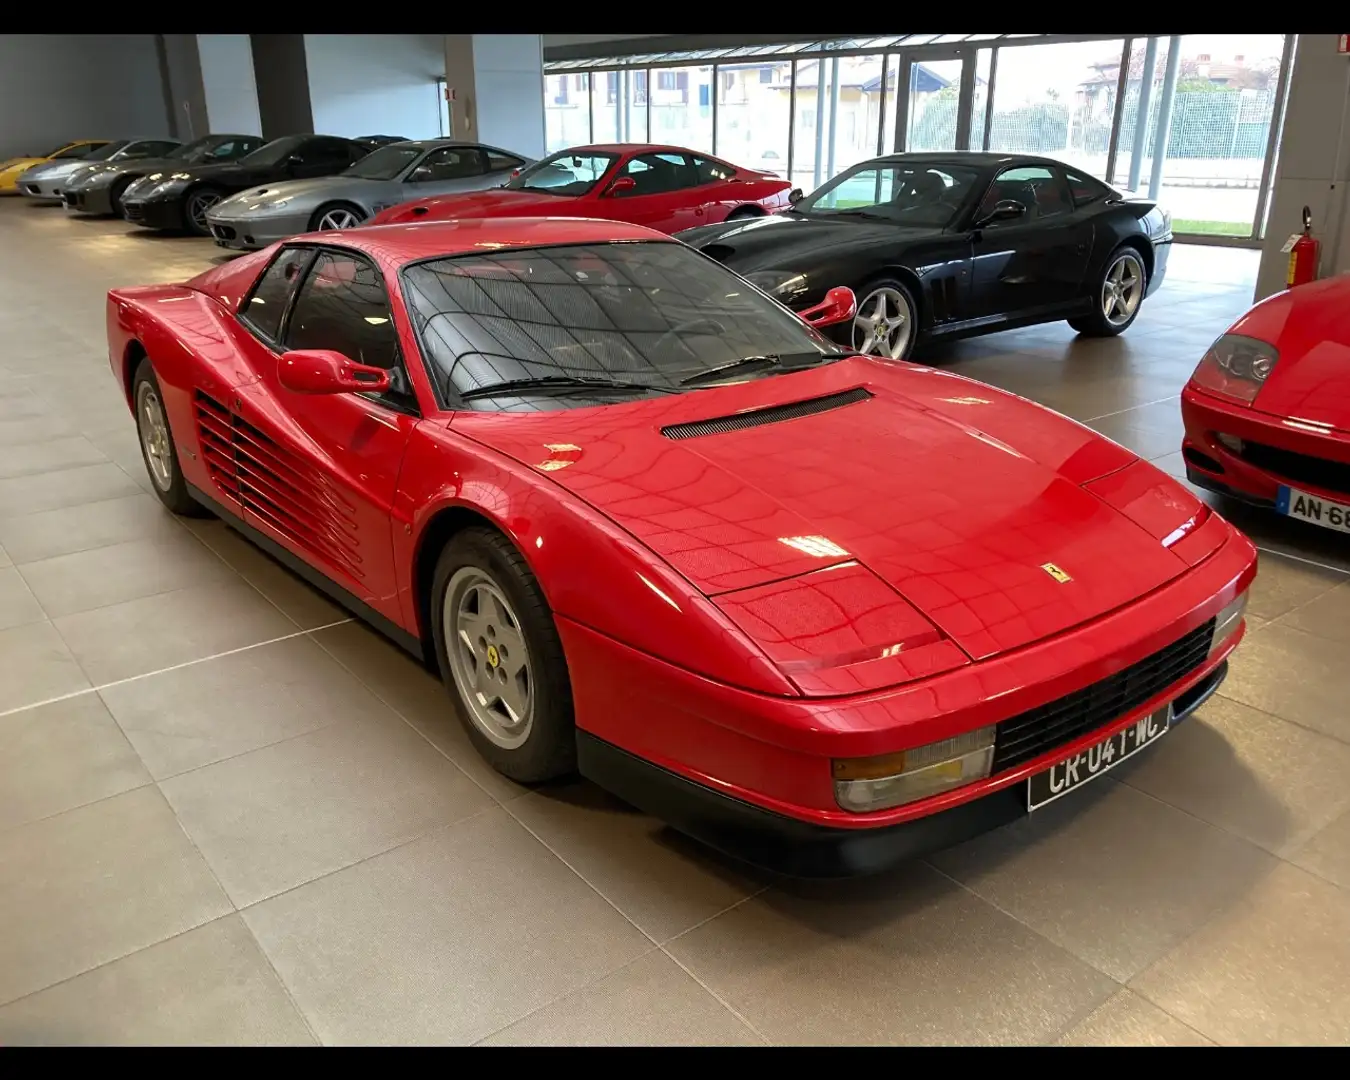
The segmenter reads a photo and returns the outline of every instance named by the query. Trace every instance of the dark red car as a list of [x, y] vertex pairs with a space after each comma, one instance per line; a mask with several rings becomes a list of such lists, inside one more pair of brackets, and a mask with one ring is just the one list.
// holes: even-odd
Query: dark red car
[[647, 228], [592, 220], [499, 219], [305, 234], [178, 284], [112, 290], [106, 305], [110, 363], [135, 416], [149, 477], [164, 504], [179, 514], [211, 510], [441, 672], [475, 746], [499, 771], [524, 783], [579, 772], [698, 838], [788, 873], [834, 875], [869, 871], [1037, 810], [1149, 745], [1217, 689], [1240, 637], [1255, 548], [1179, 483], [1093, 431], [1021, 398], [946, 372], [842, 351], [811, 326], [851, 320], [857, 303], [845, 288], [800, 317], [693, 248]]
[[371, 220], [371, 225], [509, 216], [552, 216], [583, 217], [621, 221], [671, 233], [696, 226], [767, 214], [789, 207], [800, 195], [781, 177], [740, 168], [712, 156], [677, 147], [635, 144], [574, 147], [542, 160], [516, 174], [504, 187], [484, 191], [414, 200], [385, 210]]
[[1272, 295], [1249, 310], [1206, 352], [1181, 397], [1185, 431], [1183, 450], [1189, 480], [1199, 486], [1272, 508], [1281, 514], [1350, 534], [1350, 275], [1342, 275]]

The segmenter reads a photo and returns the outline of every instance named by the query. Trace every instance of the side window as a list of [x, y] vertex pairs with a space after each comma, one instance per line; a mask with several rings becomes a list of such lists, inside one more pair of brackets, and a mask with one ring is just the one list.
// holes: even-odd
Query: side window
[[133, 144], [128, 150], [128, 156], [133, 158], [154, 157], [159, 157], [172, 152], [179, 147], [179, 143], [171, 141], [159, 140], [148, 140]]
[[632, 189], [619, 193], [619, 197], [630, 197], [662, 194], [694, 186], [698, 183], [696, 171], [687, 162], [683, 155], [663, 152], [640, 155], [631, 159], [619, 175], [632, 177], [636, 185]]
[[1074, 204], [1079, 207], [1091, 204], [1103, 200], [1108, 193], [1108, 189], [1094, 179], [1069, 171], [1065, 174], [1067, 179]]
[[399, 345], [382, 277], [373, 265], [351, 255], [320, 251], [298, 294], [286, 329], [285, 348], [336, 350], [355, 362], [382, 368], [390, 372], [391, 389], [383, 395], [369, 395], [397, 407], [416, 410], [416, 400], [400, 356]]
[[728, 180], [736, 174], [734, 169], [720, 162], [695, 156], [691, 160], [698, 177], [698, 183], [703, 184]]
[[522, 159], [493, 150], [486, 150], [487, 166], [490, 172], [513, 170], [523, 167], [524, 163]]
[[290, 299], [312, 254], [312, 249], [283, 249], [260, 277], [251, 293], [241, 306], [238, 313], [241, 320], [258, 334], [270, 342], [278, 341], [282, 319]]
[[1021, 202], [1027, 209], [1026, 216], [1018, 220], [1022, 222], [1044, 219], [1069, 213], [1074, 209], [1073, 201], [1063, 176], [1045, 166], [1026, 166], [1004, 170], [995, 180], [982, 203], [977, 216], [990, 214], [999, 201], [1010, 200]]
[[467, 147], [460, 148], [452, 147], [435, 151], [428, 155], [417, 168], [416, 173], [419, 182], [432, 182], [462, 179], [482, 175], [483, 171], [483, 160], [477, 148]]

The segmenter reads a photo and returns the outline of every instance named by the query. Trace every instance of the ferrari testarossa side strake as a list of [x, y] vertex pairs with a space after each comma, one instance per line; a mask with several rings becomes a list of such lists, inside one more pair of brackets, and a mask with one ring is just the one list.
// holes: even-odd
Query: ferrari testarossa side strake
[[1239, 640], [1257, 553], [1250, 542], [1173, 479], [1088, 428], [1007, 392], [930, 368], [842, 351], [818, 329], [852, 320], [857, 299], [844, 287], [796, 314], [715, 261], [649, 228], [591, 220], [506, 219], [304, 234], [181, 283], [112, 290], [107, 301], [109, 360], [134, 415], [152, 486], [174, 513], [210, 510], [439, 670], [476, 749], [504, 775], [532, 784], [575, 771], [718, 848], [792, 875], [838, 876], [870, 872], [1038, 810], [1155, 742], [1216, 689]]

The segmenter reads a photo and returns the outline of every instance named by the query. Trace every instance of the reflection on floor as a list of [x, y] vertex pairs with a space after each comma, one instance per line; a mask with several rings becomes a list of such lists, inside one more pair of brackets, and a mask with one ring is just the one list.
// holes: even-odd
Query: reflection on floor
[[[775, 882], [705, 852], [581, 784], [530, 793], [486, 771], [465, 743], [439, 685], [405, 657], [214, 521], [189, 525], [166, 516], [148, 492], [132, 426], [104, 360], [103, 295], [108, 286], [183, 278], [220, 258], [206, 241], [167, 239], [10, 200], [0, 203], [0, 872], [0, 1042], [423, 1043], [655, 1042], [668, 1043], [1343, 1043], [1350, 1028], [1350, 680], [1350, 550], [1339, 536], [1235, 511], [1265, 549], [1249, 634], [1222, 694], [1155, 748], [1092, 787], [1025, 822], [876, 881], [822, 886]], [[1248, 303], [1256, 263], [1251, 252], [1178, 248], [1168, 283], [1122, 340], [1081, 342], [1062, 324], [947, 346], [927, 360], [1049, 403], [1178, 472], [1177, 393], [1203, 350]]]

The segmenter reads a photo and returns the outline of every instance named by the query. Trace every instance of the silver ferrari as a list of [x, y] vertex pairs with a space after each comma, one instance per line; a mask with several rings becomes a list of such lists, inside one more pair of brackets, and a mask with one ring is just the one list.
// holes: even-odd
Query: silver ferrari
[[219, 246], [250, 251], [303, 232], [355, 227], [386, 208], [423, 196], [473, 191], [502, 185], [514, 172], [532, 163], [532, 159], [492, 146], [449, 140], [402, 141], [381, 147], [336, 176], [278, 182], [251, 189], [216, 203], [205, 215], [212, 234]]
[[182, 144], [179, 139], [153, 139], [115, 140], [83, 158], [72, 160], [55, 160], [34, 166], [20, 175], [17, 182], [18, 192], [35, 201], [61, 203], [65, 181], [93, 164], [166, 156]]

